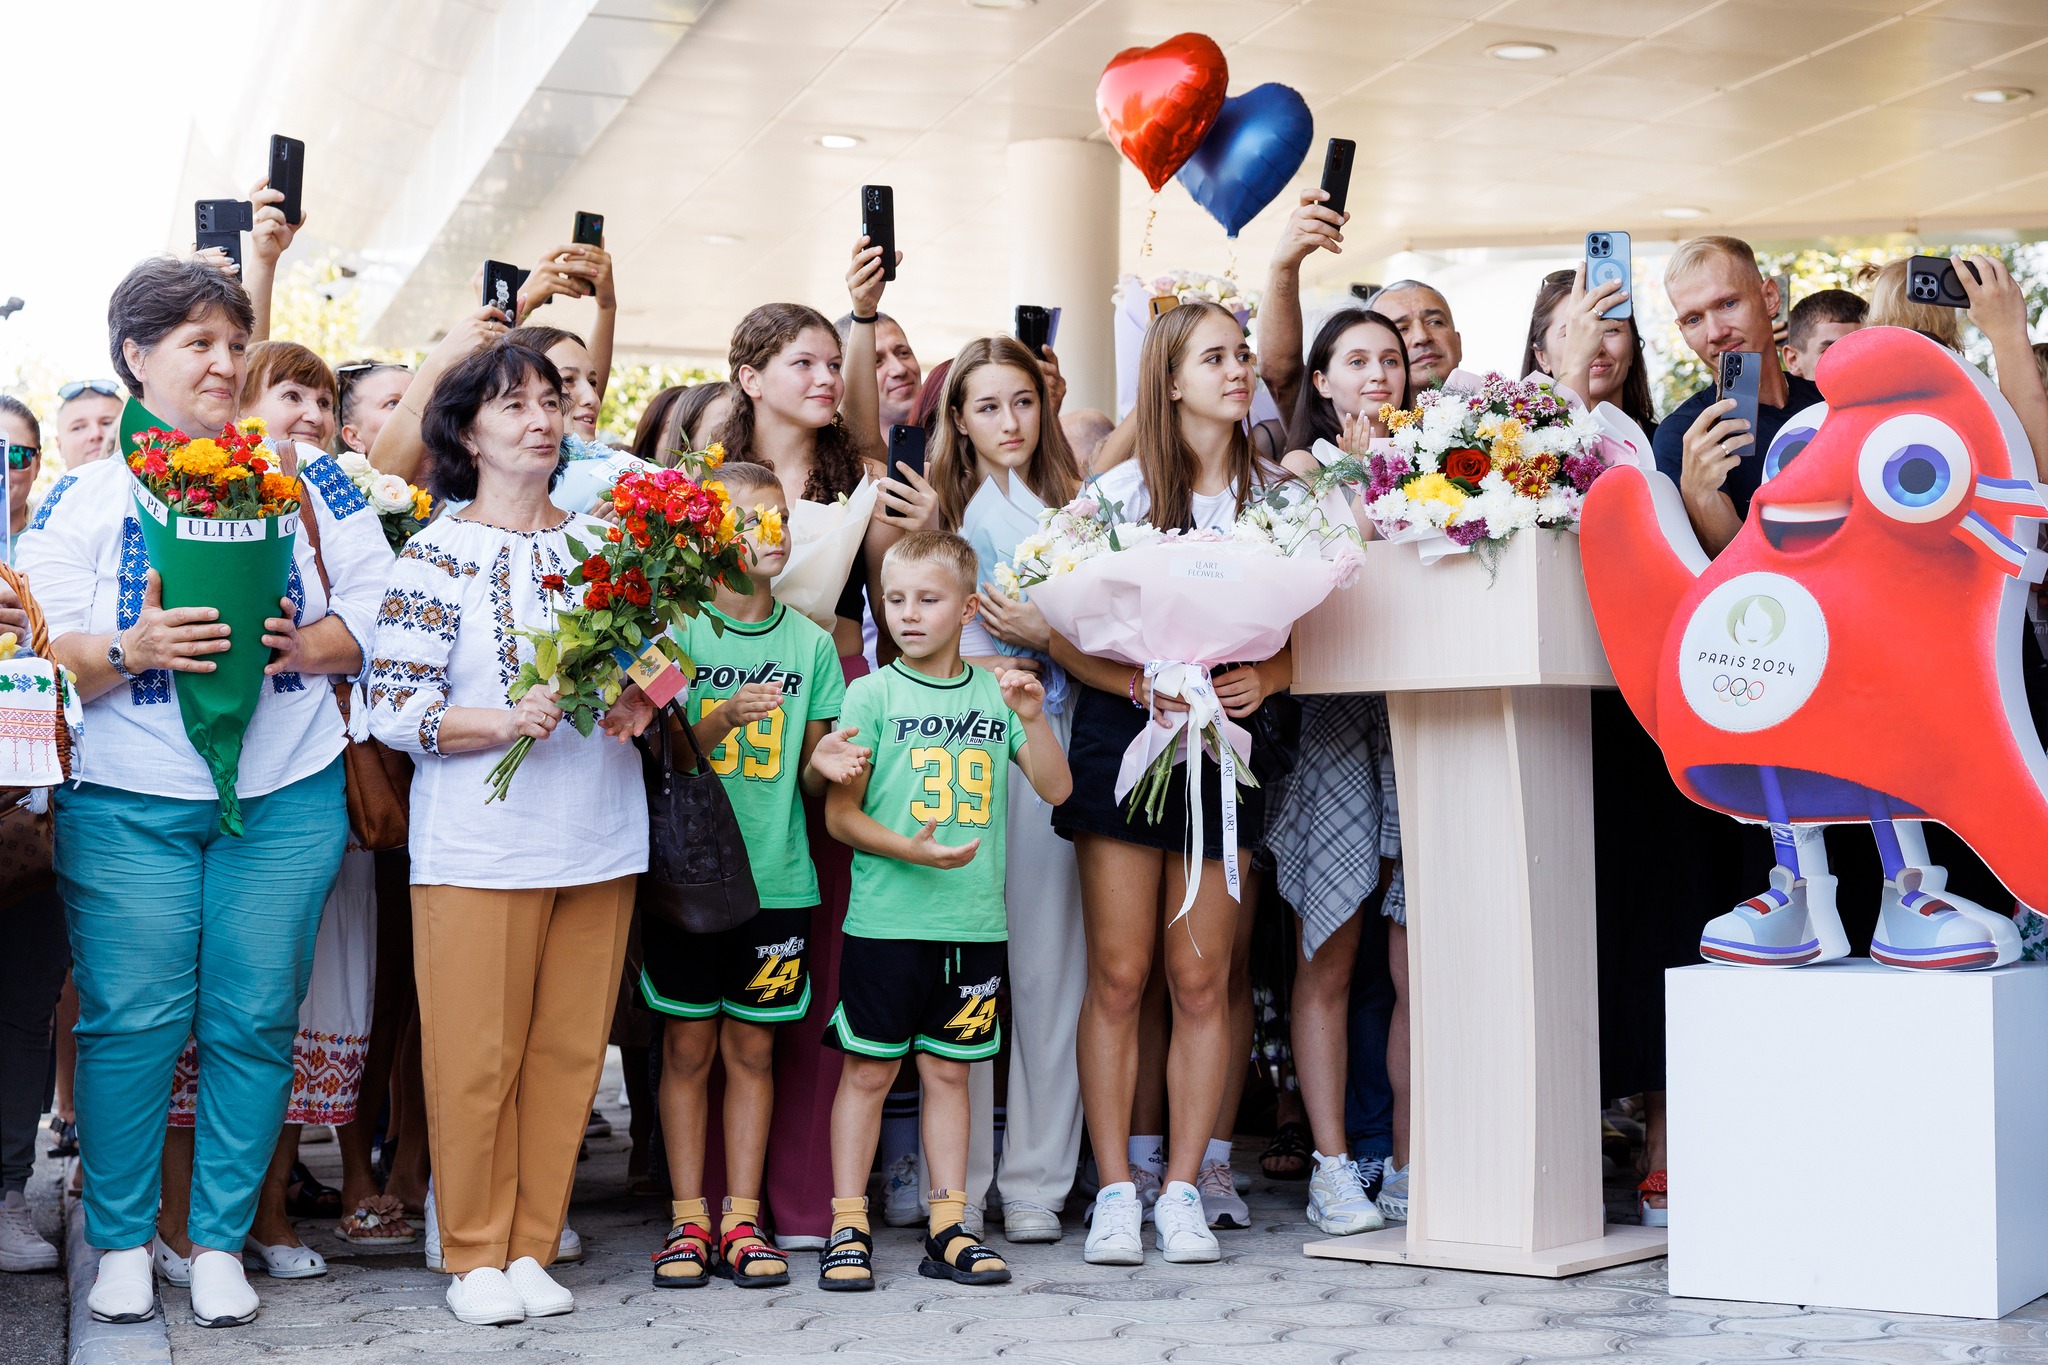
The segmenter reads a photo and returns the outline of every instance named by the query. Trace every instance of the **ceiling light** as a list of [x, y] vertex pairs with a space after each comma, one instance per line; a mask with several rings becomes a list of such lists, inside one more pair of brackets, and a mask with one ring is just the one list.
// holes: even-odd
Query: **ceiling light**
[[853, 148], [861, 144], [863, 139], [855, 135], [836, 133], [828, 133], [819, 136], [816, 140], [817, 144], [824, 148], [837, 150]]
[[734, 235], [723, 233], [708, 233], [703, 235], [702, 240], [707, 244], [717, 246], [727, 246], [739, 244], [743, 239]]
[[1666, 219], [1685, 220], [1697, 219], [1706, 216], [1706, 209], [1694, 206], [1672, 206], [1660, 210], [1660, 215]]
[[1986, 87], [1965, 91], [1964, 98], [1971, 102], [1988, 105], [2000, 105], [2020, 102], [2030, 98], [2033, 93], [2030, 89], [2015, 87]]
[[1497, 59], [1508, 61], [1532, 61], [1555, 55], [1556, 49], [1548, 44], [1525, 41], [1513, 41], [1493, 44], [1486, 49], [1487, 54]]

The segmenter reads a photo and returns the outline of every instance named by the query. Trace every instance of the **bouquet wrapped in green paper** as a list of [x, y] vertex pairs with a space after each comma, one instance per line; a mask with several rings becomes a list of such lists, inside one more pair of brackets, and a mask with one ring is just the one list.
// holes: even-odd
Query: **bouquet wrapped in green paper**
[[238, 836], [244, 829], [236, 782], [244, 735], [261, 694], [269, 652], [261, 643], [265, 620], [278, 614], [287, 589], [303, 496], [299, 481], [274, 469], [260, 419], [250, 418], [224, 429], [217, 437], [197, 437], [140, 422], [154, 420], [133, 401], [122, 428], [149, 565], [160, 575], [164, 608], [211, 607], [231, 629], [229, 649], [213, 657], [214, 671], [173, 673], [186, 734], [209, 769], [221, 804], [220, 829]]

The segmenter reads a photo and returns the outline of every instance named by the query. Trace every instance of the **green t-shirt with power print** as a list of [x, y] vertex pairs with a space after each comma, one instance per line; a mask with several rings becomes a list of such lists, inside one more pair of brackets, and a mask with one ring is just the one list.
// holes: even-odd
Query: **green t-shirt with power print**
[[964, 942], [1005, 941], [1005, 818], [1009, 763], [1026, 740], [1021, 722], [1005, 703], [992, 673], [963, 664], [963, 674], [950, 679], [931, 678], [898, 661], [849, 685], [839, 727], [858, 726], [855, 742], [874, 750], [863, 810], [888, 829], [910, 837], [931, 821], [938, 843], [957, 846], [979, 838], [977, 854], [963, 867], [945, 869], [916, 865], [859, 851], [854, 854], [846, 933], [869, 938]]
[[720, 774], [742, 833], [763, 907], [811, 907], [820, 901], [816, 871], [810, 858], [800, 782], [802, 747], [807, 723], [836, 719], [845, 696], [844, 676], [831, 637], [809, 619], [779, 603], [765, 622], [739, 622], [706, 605], [674, 634], [696, 669], [687, 698], [687, 713], [693, 724], [749, 682], [781, 682], [783, 704], [764, 718], [733, 730], [708, 756], [713, 770]]

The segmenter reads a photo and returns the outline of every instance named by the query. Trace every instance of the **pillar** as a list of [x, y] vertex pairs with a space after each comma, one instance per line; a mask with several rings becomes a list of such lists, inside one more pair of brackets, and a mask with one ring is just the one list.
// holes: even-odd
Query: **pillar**
[[[1063, 311], [1055, 349], [1069, 385], [1067, 408], [1094, 408], [1115, 415], [1115, 382], [1111, 298], [1117, 275], [1119, 215], [1119, 157], [1106, 143], [1069, 139], [1038, 139], [1013, 142], [1008, 147], [1007, 217], [1010, 224], [1010, 303], [1060, 307]], [[1001, 326], [1008, 332], [1012, 319], [1006, 316]]]

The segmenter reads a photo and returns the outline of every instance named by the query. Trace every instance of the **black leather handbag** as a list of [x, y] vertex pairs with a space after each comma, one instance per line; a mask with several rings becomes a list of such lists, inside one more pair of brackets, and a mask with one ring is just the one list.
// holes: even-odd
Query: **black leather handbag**
[[649, 869], [641, 880], [637, 899], [643, 913], [654, 915], [672, 927], [694, 934], [717, 934], [750, 921], [761, 907], [745, 844], [721, 778], [713, 771], [689, 724], [678, 721], [695, 761], [691, 771], [679, 771], [672, 760], [669, 737], [670, 713], [663, 711], [650, 728], [652, 743], [641, 748], [648, 799], [650, 846]]

